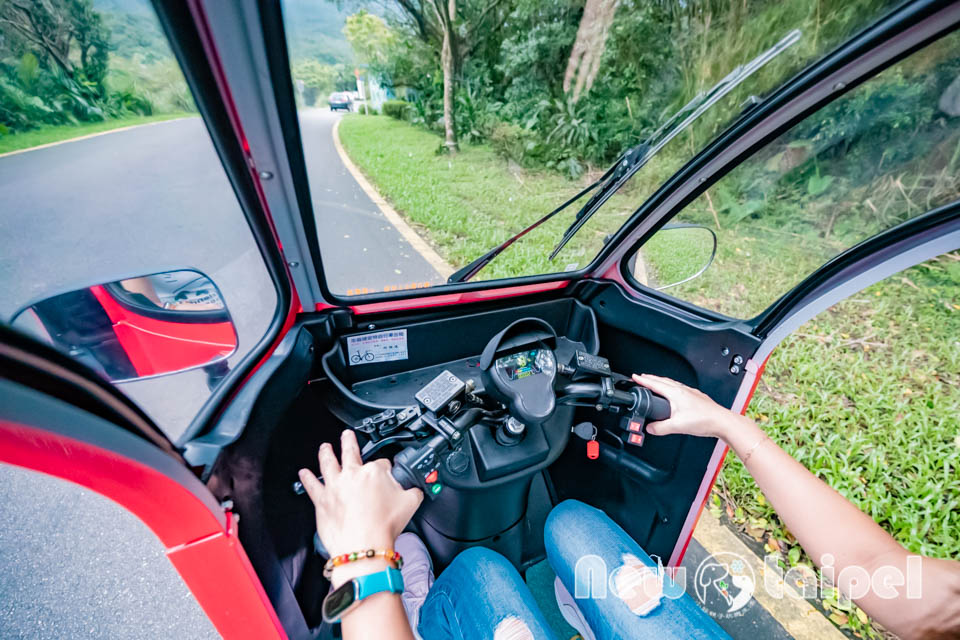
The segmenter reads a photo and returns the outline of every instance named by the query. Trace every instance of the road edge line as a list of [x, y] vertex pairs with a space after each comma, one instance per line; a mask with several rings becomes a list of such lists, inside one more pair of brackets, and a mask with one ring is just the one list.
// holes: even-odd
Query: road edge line
[[710, 555], [732, 552], [743, 558], [752, 568], [757, 579], [754, 595], [754, 599], [796, 640], [846, 640], [846, 636], [818, 610], [806, 600], [790, 585], [784, 583], [785, 591], [789, 590], [793, 593], [777, 599], [767, 593], [762, 580], [763, 559], [758, 556], [741, 540], [715, 516], [704, 509], [693, 536]]
[[440, 275], [445, 280], [454, 273], [454, 268], [440, 256], [421, 235], [416, 232], [406, 221], [380, 194], [349, 157], [342, 145], [339, 135], [339, 128], [342, 118], [338, 118], [332, 129], [333, 142], [341, 161], [361, 188], [387, 219], [409, 243]]
[[77, 137], [57, 141], [26, 148], [0, 153], [0, 158], [29, 152], [70, 143], [137, 128], [158, 125], [198, 117], [200, 115], [187, 115], [187, 116], [152, 122], [132, 125], [93, 133]]

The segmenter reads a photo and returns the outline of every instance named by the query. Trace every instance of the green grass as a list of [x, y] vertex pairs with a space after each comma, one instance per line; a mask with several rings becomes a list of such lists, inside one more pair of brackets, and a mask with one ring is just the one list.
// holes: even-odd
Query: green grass
[[[451, 156], [436, 153], [441, 141], [433, 134], [385, 116], [361, 116], [352, 114], [343, 119], [339, 128], [341, 140], [351, 157], [392, 204], [408, 218], [453, 266], [463, 266], [545, 214], [579, 190], [586, 182], [573, 182], [554, 173], [527, 170], [507, 165], [486, 145], [463, 145], [461, 153]], [[573, 217], [576, 206], [546, 223], [502, 254], [477, 276], [475, 280], [555, 272], [586, 266], [599, 249], [606, 235], [620, 226], [632, 210], [626, 197], [616, 195], [552, 262], [546, 258]]]
[[[911, 551], [946, 558], [960, 557], [960, 284], [960, 253], [955, 252], [905, 271], [824, 312], [784, 341], [772, 354], [748, 413], [789, 453], [862, 509]], [[556, 205], [581, 186], [553, 174], [512, 168], [485, 146], [467, 146], [455, 157], [435, 154], [441, 139], [430, 133], [385, 117], [345, 117], [339, 134], [348, 153], [399, 211], [409, 218], [449, 262], [460, 267]], [[719, 309], [744, 309], [743, 292], [763, 293], [758, 298], [774, 299], [793, 283], [795, 274], [814, 269], [823, 260], [819, 239], [770, 229], [721, 228], [717, 262], [681, 296]], [[713, 496], [712, 511], [726, 514], [741, 532], [782, 553], [785, 564], [811, 564], [735, 456], [728, 458]], [[560, 259], [558, 266], [544, 259], [572, 212], [509, 250], [482, 273], [487, 278], [561, 270], [569, 261], [584, 266], [607, 231], [620, 224], [631, 202], [625, 195]], [[679, 243], [660, 235], [644, 249], [649, 275], [662, 282], [689, 273], [683, 262], [702, 259], [703, 243]], [[824, 602], [839, 626], [869, 638], [878, 633], [857, 609], [842, 609], [834, 596]], [[649, 183], [629, 194], [649, 193]], [[789, 259], [791, 270], [779, 266]]]
[[148, 116], [137, 116], [107, 120], [102, 122], [68, 125], [47, 126], [21, 133], [4, 135], [0, 136], [0, 154], [34, 147], [124, 127], [163, 121], [190, 116], [181, 112]]

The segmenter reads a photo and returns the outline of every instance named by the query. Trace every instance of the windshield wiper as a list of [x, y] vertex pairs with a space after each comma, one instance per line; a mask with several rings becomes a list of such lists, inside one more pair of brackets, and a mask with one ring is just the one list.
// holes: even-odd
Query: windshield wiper
[[[669, 142], [693, 123], [702, 114], [756, 71], [800, 39], [801, 31], [795, 30], [789, 33], [775, 45], [746, 64], [737, 67], [710, 89], [697, 95], [665, 123], [644, 142], [629, 150], [618, 162], [616, 170], [583, 207], [549, 256], [549, 261], [553, 259], [601, 206], [629, 179]], [[668, 129], [669, 125], [680, 119], [684, 114], [688, 114], [679, 123]]]
[[450, 276], [448, 283], [463, 282], [469, 280], [507, 248], [528, 233], [550, 219], [586, 194], [599, 186], [599, 190], [584, 204], [549, 256], [552, 261], [568, 242], [601, 206], [628, 180], [668, 143], [693, 123], [703, 113], [756, 71], [800, 39], [801, 31], [795, 30], [789, 33], [775, 45], [746, 64], [737, 67], [710, 89], [700, 93], [668, 119], [644, 141], [629, 149], [596, 181], [567, 201], [529, 226]]

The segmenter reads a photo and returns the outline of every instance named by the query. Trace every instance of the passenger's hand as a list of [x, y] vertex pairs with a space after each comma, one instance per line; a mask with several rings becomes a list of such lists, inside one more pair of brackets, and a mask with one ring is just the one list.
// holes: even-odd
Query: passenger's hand
[[653, 435], [687, 434], [697, 436], [726, 438], [730, 428], [735, 428], [739, 423], [750, 420], [719, 405], [704, 393], [671, 379], [647, 374], [639, 375], [635, 374], [631, 377], [638, 384], [645, 387], [667, 399], [671, 406], [671, 417], [667, 420], [652, 422], [647, 425], [647, 431]]
[[346, 428], [341, 435], [342, 467], [329, 443], [321, 445], [318, 456], [323, 483], [307, 469], [300, 469], [299, 477], [316, 510], [317, 531], [322, 542], [331, 556], [367, 549], [392, 549], [396, 539], [416, 511], [423, 499], [423, 493], [418, 489], [404, 490], [392, 476], [390, 462], [382, 459], [363, 464], [356, 436], [352, 430]]

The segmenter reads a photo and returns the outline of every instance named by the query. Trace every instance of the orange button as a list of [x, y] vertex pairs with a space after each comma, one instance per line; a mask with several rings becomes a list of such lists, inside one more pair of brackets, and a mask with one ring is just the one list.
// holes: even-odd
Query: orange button
[[436, 482], [438, 477], [438, 471], [435, 469], [426, 475], [425, 479], [426, 483], [431, 484]]

